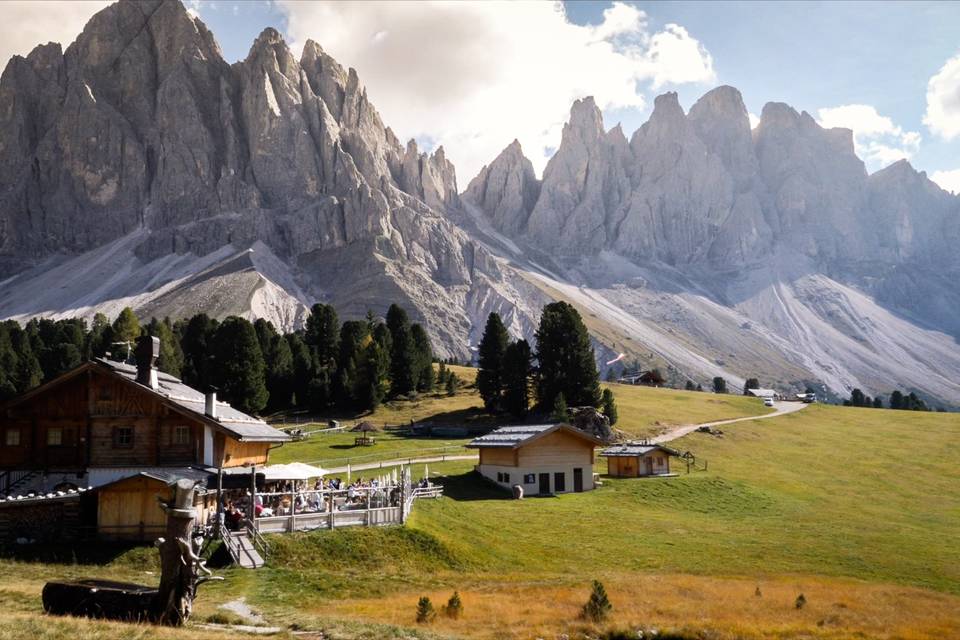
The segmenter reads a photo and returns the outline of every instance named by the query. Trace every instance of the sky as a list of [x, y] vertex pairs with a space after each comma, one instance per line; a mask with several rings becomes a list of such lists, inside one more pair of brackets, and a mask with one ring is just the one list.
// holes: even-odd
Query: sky
[[[345, 66], [355, 67], [386, 124], [402, 139], [415, 138], [427, 151], [441, 144], [456, 167], [460, 189], [516, 137], [539, 174], [558, 145], [573, 99], [594, 95], [608, 128], [620, 123], [628, 137], [648, 118], [656, 95], [675, 90], [686, 110], [707, 90], [724, 83], [740, 89], [752, 121], [761, 114], [765, 102], [776, 101], [807, 111], [823, 125], [853, 128], [857, 151], [872, 173], [903, 157], [950, 191], [960, 190], [960, 3], [890, 2], [499, 2], [313, 2], [289, 0], [188, 0], [185, 5], [212, 29], [229, 63], [244, 58], [257, 34], [269, 25], [279, 30], [297, 54], [307, 39], [313, 39]], [[40, 41], [72, 42], [89, 16], [107, 3], [97, 0], [85, 2], [0, 2], [0, 59], [27, 52]]]

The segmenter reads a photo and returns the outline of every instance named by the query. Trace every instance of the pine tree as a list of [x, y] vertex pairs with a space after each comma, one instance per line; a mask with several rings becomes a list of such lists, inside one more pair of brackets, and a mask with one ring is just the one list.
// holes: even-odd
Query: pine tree
[[107, 352], [111, 350], [111, 344], [113, 340], [113, 329], [107, 317], [102, 313], [97, 312], [92, 321], [90, 331], [87, 337], [86, 354], [87, 358], [95, 358], [104, 357]]
[[325, 408], [333, 401], [333, 385], [337, 370], [337, 358], [339, 350], [339, 338], [341, 329], [336, 311], [331, 305], [315, 304], [311, 309], [310, 315], [307, 319], [303, 340], [309, 348], [313, 363], [312, 369], [313, 374], [307, 384], [307, 394], [309, 398], [309, 404], [316, 412]]
[[424, 596], [419, 599], [416, 612], [416, 619], [417, 623], [425, 624], [433, 622], [436, 615], [432, 604], [429, 598]]
[[613, 368], [609, 368], [605, 376], [605, 381], [609, 383], [616, 382], [617, 378], [616, 372]]
[[[113, 333], [113, 339], [115, 343], [130, 343], [130, 353], [132, 354], [133, 348], [133, 344], [141, 334], [141, 330], [139, 322], [131, 307], [124, 307], [112, 325]], [[122, 350], [126, 348], [116, 344], [113, 349]]]
[[293, 361], [293, 356], [288, 342], [283, 335], [275, 335], [271, 347], [271, 361], [267, 366], [267, 387], [269, 395], [269, 405], [275, 409], [284, 409], [292, 406], [294, 368]]
[[581, 617], [587, 620], [597, 623], [602, 622], [607, 618], [613, 607], [609, 600], [604, 587], [599, 581], [593, 580], [591, 594], [587, 602], [582, 609], [581, 613]]
[[309, 348], [297, 333], [285, 334], [292, 356], [293, 366], [292, 393], [294, 406], [306, 407], [308, 403], [308, 387], [313, 375], [313, 360]]
[[390, 394], [395, 397], [409, 394], [415, 390], [418, 374], [414, 347], [409, 320], [405, 311], [395, 303], [388, 308], [387, 319], [387, 327], [389, 331], [391, 343], [390, 358]]
[[569, 419], [568, 409], [564, 394], [561, 392], [555, 396], [551, 414], [551, 420], [556, 423], [566, 423]]
[[503, 375], [502, 379], [504, 387], [503, 406], [512, 415], [516, 417], [523, 417], [529, 409], [529, 388], [532, 371], [531, 362], [532, 358], [531, 349], [526, 340], [520, 339], [507, 347], [503, 360]]
[[185, 383], [205, 392], [211, 383], [211, 346], [219, 323], [205, 314], [201, 313], [193, 316], [187, 323], [183, 331], [181, 345], [184, 356], [184, 363], [182, 369], [182, 378]]
[[599, 376], [588, 332], [579, 314], [574, 307], [565, 302], [555, 302], [544, 307], [536, 335], [537, 345], [538, 373], [537, 398], [542, 408], [552, 406], [558, 394], [563, 393], [566, 401], [574, 406], [598, 406], [600, 399]]
[[898, 390], [894, 390], [890, 396], [889, 405], [890, 409], [898, 410], [903, 408], [903, 394]]
[[509, 336], [498, 313], [489, 313], [483, 336], [478, 347], [478, 369], [476, 381], [477, 388], [487, 410], [493, 411], [501, 409], [501, 398], [504, 388], [504, 358], [508, 344]]
[[608, 388], [603, 390], [601, 401], [602, 412], [609, 420], [611, 426], [615, 425], [618, 420], [617, 406], [615, 400], [613, 392]]
[[688, 380], [687, 379], [685, 386], [685, 390], [690, 391], [695, 391], [696, 387], [692, 381]]
[[215, 383], [224, 397], [238, 410], [249, 413], [256, 413], [265, 407], [269, 397], [266, 385], [265, 365], [255, 330], [250, 322], [237, 316], [230, 316], [221, 323], [214, 335], [212, 351], [214, 365], [212, 369]]
[[39, 385], [43, 380], [43, 371], [39, 361], [33, 350], [30, 338], [26, 331], [22, 330], [17, 323], [8, 327], [12, 347], [17, 356], [17, 368], [14, 375], [9, 377], [19, 393], [23, 393]]
[[448, 618], [456, 620], [460, 618], [463, 612], [463, 607], [461, 599], [458, 592], [456, 590], [450, 598], [444, 608], [444, 613]]
[[883, 402], [881, 397], [879, 396], [878, 396], [873, 399], [873, 407], [876, 408], [883, 408]]
[[445, 388], [446, 392], [448, 396], [452, 396], [456, 394], [459, 384], [459, 380], [456, 374], [451, 371], [448, 375]]
[[698, 392], [702, 392], [703, 390], [703, 385], [698, 383], [696, 386], [696, 391]]
[[413, 344], [415, 356], [415, 366], [417, 373], [417, 381], [416, 388], [418, 392], [429, 392], [433, 389], [434, 383], [433, 358], [432, 346], [428, 335], [424, 328], [419, 324], [413, 324], [411, 327], [411, 337]]
[[386, 395], [387, 389], [386, 377], [390, 367], [390, 359], [378, 340], [369, 339], [363, 351], [361, 362], [358, 368], [357, 395], [360, 408], [372, 411], [378, 407]]
[[157, 363], [157, 369], [176, 377], [180, 377], [184, 361], [184, 355], [179, 342], [175, 337], [168, 319], [162, 321], [152, 318], [146, 329], [148, 335], [158, 338], [160, 342], [160, 351]]
[[713, 389], [714, 393], [721, 394], [727, 394], [727, 386], [725, 378], [718, 376], [713, 378]]

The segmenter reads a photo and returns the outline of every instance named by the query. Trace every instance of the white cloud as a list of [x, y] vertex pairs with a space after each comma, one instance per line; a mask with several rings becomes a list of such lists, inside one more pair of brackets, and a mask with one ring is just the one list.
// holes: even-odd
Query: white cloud
[[748, 112], [748, 116], [751, 130], [756, 128], [760, 122], [760, 117], [751, 112]]
[[951, 140], [960, 135], [960, 53], [946, 62], [937, 73], [929, 79], [926, 97], [927, 106], [923, 121], [933, 134], [937, 135], [947, 140]]
[[0, 41], [0, 66], [5, 67], [10, 58], [15, 55], [25, 56], [38, 45], [50, 42], [59, 42], [64, 50], [79, 34], [88, 20], [95, 13], [112, 2], [105, 0], [78, 0], [41, 2], [18, 0], [9, 0], [2, 3], [3, 21], [9, 28], [4, 29], [3, 37]]
[[818, 110], [820, 125], [828, 128], [839, 127], [853, 129], [855, 150], [871, 170], [875, 170], [902, 159], [910, 159], [919, 149], [921, 138], [919, 132], [905, 131], [888, 117], [881, 115], [872, 105], [858, 104], [850, 104], [828, 108], [822, 108]]
[[960, 168], [953, 170], [947, 170], [935, 171], [929, 178], [936, 183], [945, 190], [955, 194], [960, 194]]
[[645, 90], [670, 84], [715, 81], [711, 55], [684, 28], [674, 24], [651, 34], [645, 13], [631, 5], [616, 2], [606, 10], [599, 25], [577, 25], [568, 21], [561, 3], [531, 2], [302, 2], [279, 0], [288, 17], [287, 31], [296, 50], [310, 37], [344, 65], [355, 67], [385, 121], [402, 139], [411, 137], [442, 143], [457, 169], [461, 188], [517, 136], [539, 172], [558, 142], [573, 100], [592, 94], [601, 109], [645, 106]]

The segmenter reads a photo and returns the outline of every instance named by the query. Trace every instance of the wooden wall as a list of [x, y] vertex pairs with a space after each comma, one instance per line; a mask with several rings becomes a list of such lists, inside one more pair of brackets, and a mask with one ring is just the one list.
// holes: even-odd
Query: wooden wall
[[159, 503], [159, 499], [168, 500], [171, 494], [170, 488], [162, 481], [141, 476], [136, 476], [107, 485], [98, 491], [98, 505], [97, 526], [99, 535], [104, 538], [138, 540], [151, 539], [162, 534], [165, 528], [166, 517]]
[[[82, 372], [16, 405], [0, 416], [0, 469], [42, 469], [79, 471], [87, 467], [164, 466], [203, 464], [204, 422], [173, 410], [148, 391], [139, 389], [136, 385], [93, 368]], [[220, 455], [231, 455], [225, 466], [266, 463], [269, 443], [241, 443], [221, 434], [217, 434], [213, 460], [216, 465]], [[133, 427], [133, 443], [122, 446], [117, 440], [117, 428]], [[48, 431], [59, 428], [62, 435], [62, 445], [48, 446]], [[7, 447], [6, 430], [19, 430], [21, 444]], [[177, 426], [189, 427], [189, 435], [184, 443], [175, 442]]]
[[550, 434], [519, 448], [519, 461], [517, 466], [527, 467], [571, 464], [575, 466], [581, 465], [587, 469], [592, 468], [594, 445], [582, 439], [561, 430]]
[[507, 448], [479, 448], [479, 464], [495, 465], [500, 466], [517, 466], [518, 462], [518, 450]]
[[270, 443], [243, 443], [226, 437], [222, 434], [217, 434], [215, 438], [214, 453], [214, 461], [220, 460], [222, 455], [223, 467], [235, 467], [253, 464], [261, 465], [267, 462]]

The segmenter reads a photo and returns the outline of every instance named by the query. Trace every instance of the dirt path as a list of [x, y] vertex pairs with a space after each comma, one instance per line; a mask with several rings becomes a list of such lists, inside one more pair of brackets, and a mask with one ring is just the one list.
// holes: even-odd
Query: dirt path
[[792, 402], [782, 401], [775, 404], [775, 411], [771, 413], [757, 416], [751, 416], [733, 419], [689, 425], [683, 425], [672, 428], [664, 433], [652, 438], [651, 441], [657, 443], [666, 443], [691, 433], [704, 426], [713, 427], [745, 421], [771, 418], [795, 412], [803, 409], [808, 405], [801, 402]]

